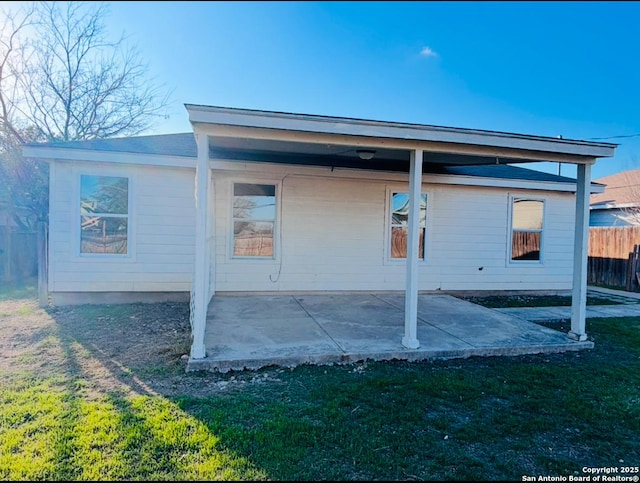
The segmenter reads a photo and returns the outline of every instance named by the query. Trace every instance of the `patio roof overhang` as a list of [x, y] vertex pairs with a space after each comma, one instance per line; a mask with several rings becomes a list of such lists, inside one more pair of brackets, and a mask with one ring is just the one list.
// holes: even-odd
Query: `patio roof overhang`
[[[272, 162], [284, 162], [367, 169], [378, 169], [409, 172], [410, 151], [417, 149], [423, 150], [423, 164], [428, 165], [443, 165], [448, 166], [554, 162], [577, 164], [592, 164], [596, 158], [613, 156], [616, 144], [447, 127], [277, 112], [185, 104], [195, 133], [209, 135], [211, 154], [216, 157]], [[356, 151], [361, 148], [375, 149], [376, 153], [372, 160], [361, 160]]]
[[[193, 339], [191, 359], [206, 358], [204, 339], [208, 303], [216, 290], [210, 279], [210, 249], [207, 245], [213, 238], [207, 209], [212, 199], [210, 161], [212, 157], [238, 156], [246, 161], [250, 155], [257, 161], [331, 165], [369, 169], [392, 169], [408, 172], [408, 205], [405, 310], [405, 332], [401, 343], [409, 350], [420, 347], [417, 335], [418, 263], [418, 244], [419, 202], [425, 167], [431, 165], [457, 166], [546, 162], [570, 163], [577, 165], [572, 312], [570, 339], [586, 341], [585, 321], [586, 305], [586, 263], [587, 259], [590, 168], [597, 158], [614, 156], [615, 144], [466, 129], [388, 122], [185, 104], [196, 137], [197, 155], [195, 183], [196, 189], [196, 260], [192, 293], [192, 321]], [[375, 149], [375, 158], [365, 160], [358, 158], [357, 149]]]

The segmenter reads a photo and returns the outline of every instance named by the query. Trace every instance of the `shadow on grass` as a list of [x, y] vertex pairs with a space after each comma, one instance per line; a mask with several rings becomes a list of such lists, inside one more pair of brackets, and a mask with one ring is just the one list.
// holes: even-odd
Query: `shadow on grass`
[[150, 479], [395, 480], [406, 479], [447, 480], [520, 480], [523, 475], [580, 475], [582, 466], [603, 467], [640, 461], [640, 323], [637, 318], [592, 320], [587, 324], [597, 348], [589, 352], [412, 363], [398, 361], [340, 366], [301, 366], [295, 369], [266, 368], [260, 371], [231, 373], [184, 373], [183, 353], [188, 349], [189, 329], [187, 304], [134, 304], [49, 309], [56, 330], [32, 337], [37, 344], [55, 334], [62, 352], [57, 377], [62, 379], [60, 426], [53, 441], [55, 466], [49, 476], [56, 479]]
[[[25, 337], [25, 344], [42, 356], [26, 370], [0, 374], [13, 381], [0, 390], [0, 478], [7, 480], [30, 480], [45, 479], [62, 481], [97, 480], [125, 481], [138, 480], [264, 480], [268, 477], [246, 458], [227, 449], [207, 426], [184, 410], [162, 391], [167, 385], [159, 380], [184, 371], [167, 365], [159, 371], [149, 370], [149, 364], [170, 363], [165, 353], [157, 353], [155, 359], [140, 349], [140, 341], [132, 338], [140, 328], [130, 329], [139, 311], [149, 312], [149, 307], [133, 305], [104, 307], [52, 308], [42, 314], [51, 316], [49, 324], [42, 324]], [[147, 331], [159, 339], [168, 327], [163, 326]], [[183, 307], [174, 307], [178, 319]], [[177, 333], [177, 326], [172, 325], [171, 334]], [[169, 310], [172, 306], [164, 305], [163, 310]], [[172, 323], [171, 314], [165, 319]]]

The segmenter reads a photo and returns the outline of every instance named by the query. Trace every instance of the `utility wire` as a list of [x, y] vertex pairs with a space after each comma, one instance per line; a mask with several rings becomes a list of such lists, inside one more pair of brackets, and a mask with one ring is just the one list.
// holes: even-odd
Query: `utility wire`
[[607, 137], [598, 137], [586, 138], [589, 140], [599, 140], [616, 139], [623, 138], [640, 137], [640, 133], [636, 134], [624, 135], [611, 136]]

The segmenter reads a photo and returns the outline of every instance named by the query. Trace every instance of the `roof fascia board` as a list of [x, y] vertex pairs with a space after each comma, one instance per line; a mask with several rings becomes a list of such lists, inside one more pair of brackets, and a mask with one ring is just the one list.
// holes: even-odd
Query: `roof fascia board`
[[474, 145], [547, 152], [592, 157], [610, 157], [614, 155], [616, 144], [549, 138], [537, 136], [453, 128], [350, 119], [244, 110], [235, 110], [186, 104], [191, 124], [207, 124], [250, 127], [274, 130], [294, 131], [378, 138]]
[[152, 165], [172, 167], [181, 167], [194, 168], [196, 163], [196, 157], [177, 156], [123, 152], [107, 151], [100, 151], [96, 150], [39, 146], [23, 146], [23, 156], [26, 157], [50, 160], [70, 160], [104, 162], [127, 164]]
[[447, 153], [485, 156], [500, 159], [509, 159], [505, 162], [514, 163], [517, 159], [527, 162], [548, 161], [575, 164], [591, 164], [595, 163], [595, 157], [589, 157], [573, 154], [533, 151], [521, 148], [488, 146], [439, 142], [435, 141], [425, 141], [339, 134], [281, 130], [241, 126], [219, 125], [200, 123], [193, 123], [194, 131], [199, 134], [204, 134], [214, 137], [228, 137], [295, 142], [329, 144], [359, 147], [397, 149], [403, 150], [422, 149], [426, 151]]

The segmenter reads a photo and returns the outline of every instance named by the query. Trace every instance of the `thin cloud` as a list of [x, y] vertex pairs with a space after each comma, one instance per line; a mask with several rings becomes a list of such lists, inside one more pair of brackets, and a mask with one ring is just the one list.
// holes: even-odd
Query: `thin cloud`
[[424, 46], [420, 52], [420, 55], [424, 57], [437, 57], [438, 55], [436, 52], [429, 47], [427, 46]]

